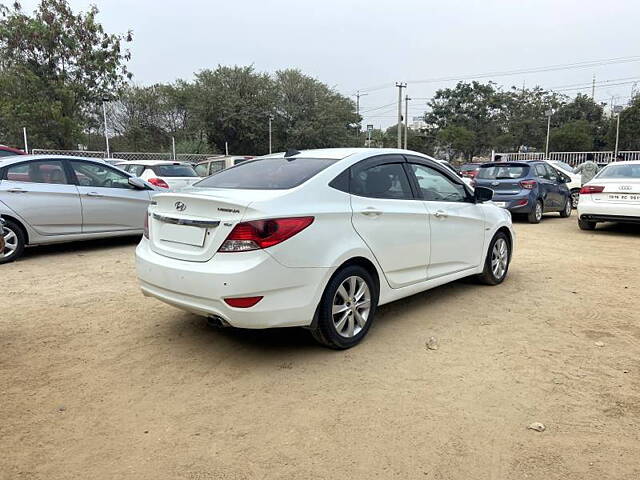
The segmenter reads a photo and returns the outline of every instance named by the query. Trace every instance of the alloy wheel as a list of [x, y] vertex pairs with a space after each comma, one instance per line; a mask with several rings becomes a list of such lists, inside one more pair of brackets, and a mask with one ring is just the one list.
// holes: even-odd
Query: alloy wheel
[[491, 266], [493, 275], [497, 279], [501, 279], [504, 275], [507, 269], [509, 257], [508, 245], [504, 238], [498, 238], [493, 247], [491, 257]]
[[575, 191], [571, 193], [571, 200], [572, 206], [573, 208], [577, 208], [579, 201], [580, 194], [579, 191]]
[[539, 201], [537, 204], [536, 202], [535, 213], [535, 217], [537, 221], [540, 221], [542, 218], [543, 213], [542, 209], [542, 205]]
[[367, 322], [371, 308], [371, 292], [365, 280], [358, 276], [350, 276], [341, 283], [335, 294], [333, 299], [332, 312], [333, 323], [336, 331], [340, 336], [347, 338], [353, 337], [361, 331]]
[[5, 244], [4, 250], [1, 255], [5, 258], [9, 257], [14, 254], [18, 246], [18, 238], [15, 232], [4, 226], [3, 233]]

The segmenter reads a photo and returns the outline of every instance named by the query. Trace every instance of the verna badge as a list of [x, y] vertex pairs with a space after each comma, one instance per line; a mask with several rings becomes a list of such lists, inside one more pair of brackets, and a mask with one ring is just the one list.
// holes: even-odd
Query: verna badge
[[178, 201], [177, 203], [176, 201], [174, 205], [177, 211], [182, 211], [186, 210], [187, 207], [186, 206], [183, 202]]

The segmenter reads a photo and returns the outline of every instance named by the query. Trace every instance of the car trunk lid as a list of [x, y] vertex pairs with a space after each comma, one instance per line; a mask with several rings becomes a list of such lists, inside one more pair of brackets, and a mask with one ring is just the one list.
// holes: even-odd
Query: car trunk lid
[[590, 194], [592, 199], [597, 202], [602, 202], [632, 204], [640, 204], [640, 179], [632, 178], [616, 178], [614, 179], [595, 179], [589, 183], [589, 185], [600, 186], [604, 187], [603, 192]]

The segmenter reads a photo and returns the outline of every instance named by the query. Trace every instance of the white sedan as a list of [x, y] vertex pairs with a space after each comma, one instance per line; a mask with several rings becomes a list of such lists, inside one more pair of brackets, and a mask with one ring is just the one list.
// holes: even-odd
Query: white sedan
[[581, 182], [581, 175], [574, 173], [573, 168], [568, 164], [564, 162], [555, 160], [546, 160], [544, 161], [557, 171], [563, 174], [567, 178], [566, 187], [571, 191], [572, 204], [573, 208], [577, 208], [582, 183]]
[[327, 149], [289, 152], [253, 159], [212, 175], [184, 192], [159, 194], [149, 208], [147, 230], [136, 251], [137, 271], [143, 293], [185, 310], [208, 317], [222, 325], [246, 328], [302, 326], [309, 328], [318, 342], [336, 349], [348, 348], [360, 342], [372, 325], [377, 306], [474, 274], [485, 284], [499, 285], [506, 277], [515, 241], [509, 212], [488, 203], [494, 193], [485, 187], [471, 191], [454, 173], [431, 158], [415, 152], [392, 149]]
[[598, 222], [640, 223], [640, 161], [611, 162], [590, 181], [582, 187], [578, 207], [579, 227], [584, 230], [593, 230]]
[[141, 161], [133, 161], [123, 162], [116, 164], [117, 167], [142, 179], [154, 185], [159, 188], [175, 190], [179, 190], [189, 186], [202, 179], [196, 172], [191, 164], [182, 162], [154, 160], [143, 160]]

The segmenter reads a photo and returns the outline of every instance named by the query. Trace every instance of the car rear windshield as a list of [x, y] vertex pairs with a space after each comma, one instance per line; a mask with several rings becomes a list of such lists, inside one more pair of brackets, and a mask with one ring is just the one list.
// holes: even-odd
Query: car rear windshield
[[149, 167], [157, 176], [162, 177], [196, 177], [198, 176], [194, 169], [190, 165], [174, 164], [167, 165], [154, 165]]
[[470, 171], [478, 169], [480, 167], [476, 164], [465, 164], [460, 167], [461, 172], [462, 171]]
[[640, 164], [630, 164], [626, 165], [609, 165], [602, 170], [598, 176], [598, 178], [609, 178], [613, 179], [618, 178], [622, 179], [629, 178], [640, 179]]
[[513, 179], [525, 177], [528, 173], [529, 169], [529, 165], [522, 165], [518, 164], [510, 165], [484, 165], [480, 167], [477, 177], [479, 179], [493, 179], [497, 180], [504, 179]]
[[297, 158], [291, 159], [283, 158], [264, 158], [243, 162], [236, 166], [219, 172], [195, 184], [196, 187], [240, 189], [260, 189], [269, 190], [288, 189], [298, 186], [311, 178], [335, 162], [335, 159]]

